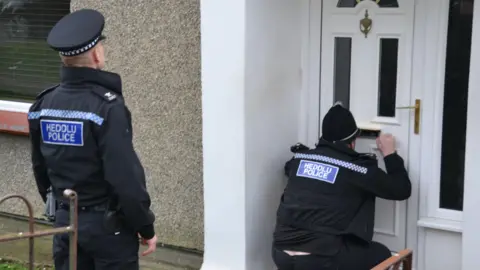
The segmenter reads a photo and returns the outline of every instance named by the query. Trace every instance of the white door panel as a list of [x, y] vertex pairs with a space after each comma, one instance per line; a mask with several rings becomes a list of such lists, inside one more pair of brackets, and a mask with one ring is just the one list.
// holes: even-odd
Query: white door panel
[[[409, 138], [412, 127], [413, 110], [397, 110], [398, 106], [410, 106], [410, 92], [414, 6], [414, 0], [382, 0], [378, 1], [366, 0], [361, 1], [353, 0], [329, 0], [323, 2], [322, 14], [321, 69], [321, 113], [321, 119], [336, 101], [343, 101], [356, 117], [357, 124], [361, 127], [374, 125], [396, 136], [398, 151], [407, 163]], [[406, 242], [406, 202], [395, 202], [378, 199], [376, 204], [375, 227], [375, 240], [382, 242], [395, 251], [405, 248]], [[384, 168], [383, 161], [374, 140], [365, 138], [357, 141], [357, 151], [375, 153], [380, 157], [379, 164]], [[361, 31], [360, 21], [365, 18], [366, 12], [373, 25], [366, 37]]]

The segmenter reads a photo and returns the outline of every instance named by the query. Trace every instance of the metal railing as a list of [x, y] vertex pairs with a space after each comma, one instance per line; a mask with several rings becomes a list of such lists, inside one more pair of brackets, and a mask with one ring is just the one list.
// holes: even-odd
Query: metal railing
[[384, 261], [372, 269], [373, 270], [412, 270], [413, 256], [413, 252], [411, 251], [413, 250], [405, 249], [396, 254], [388, 259]]
[[34, 238], [65, 233], [69, 233], [69, 245], [70, 243], [69, 252], [69, 262], [70, 270], [76, 270], [77, 262], [77, 251], [78, 221], [78, 201], [76, 192], [68, 189], [64, 191], [63, 195], [70, 200], [70, 225], [63, 227], [45, 230], [35, 231], [34, 227], [35, 223], [32, 204], [23, 196], [19, 195], [8, 195], [1, 199], [0, 200], [0, 205], [10, 199], [20, 199], [26, 204], [29, 216], [29, 231], [27, 232], [14, 233], [0, 236], [0, 243], [24, 239], [29, 238], [29, 263], [28, 270], [34, 270], [35, 265], [34, 250]]

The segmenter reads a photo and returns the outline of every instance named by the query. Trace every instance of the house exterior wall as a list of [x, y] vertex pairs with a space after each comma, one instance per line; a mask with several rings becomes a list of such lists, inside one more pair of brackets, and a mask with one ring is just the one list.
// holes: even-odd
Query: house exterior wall
[[[132, 110], [134, 129], [134, 144], [146, 171], [148, 186], [152, 199], [153, 210], [157, 216], [156, 227], [160, 242], [175, 246], [203, 250], [203, 195], [202, 172], [202, 139], [200, 64], [200, 12], [199, 1], [191, 0], [144, 1], [110, 0], [72, 0], [71, 5], [72, 10], [83, 8], [93, 8], [103, 12], [106, 18], [106, 36], [107, 70], [120, 73], [128, 106]], [[38, 218], [43, 213], [43, 203], [37, 194], [31, 171], [28, 139], [24, 137], [0, 134], [0, 198], [10, 192], [25, 195], [35, 204], [35, 213]], [[24, 215], [26, 210], [21, 203], [13, 202], [3, 206], [0, 211], [7, 211]]]

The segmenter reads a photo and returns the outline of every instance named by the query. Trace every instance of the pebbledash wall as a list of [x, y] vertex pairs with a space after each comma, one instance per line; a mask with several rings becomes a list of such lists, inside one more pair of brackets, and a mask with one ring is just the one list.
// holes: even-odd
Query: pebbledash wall
[[[135, 1], [123, 0], [71, 0], [71, 11], [81, 8], [94, 8], [102, 12], [106, 18], [106, 36], [107, 70], [121, 74], [127, 103], [133, 114], [135, 147], [144, 165], [148, 181], [148, 186], [153, 202], [153, 209], [157, 217], [156, 227], [160, 242], [171, 245], [192, 249], [203, 250], [203, 195], [202, 172], [202, 128], [200, 62], [200, 3], [196, 0], [166, 0], [162, 1], [140, 0]], [[43, 204], [37, 193], [31, 170], [28, 139], [23, 136], [0, 134], [0, 197], [10, 193], [24, 194], [34, 203], [36, 216], [41, 217], [43, 210]], [[20, 203], [12, 202], [1, 207], [0, 211], [5, 211], [26, 215], [26, 208]]]

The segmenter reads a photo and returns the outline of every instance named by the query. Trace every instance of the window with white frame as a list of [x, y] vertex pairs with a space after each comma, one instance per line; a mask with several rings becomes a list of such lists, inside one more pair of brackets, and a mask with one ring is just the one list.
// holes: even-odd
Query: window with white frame
[[444, 81], [443, 116], [442, 129], [439, 206], [441, 209], [445, 209], [459, 211], [463, 211], [464, 172], [465, 162], [466, 129], [467, 125], [467, 109], [469, 74], [472, 30], [473, 14], [473, 0], [450, 0], [448, 26]]
[[48, 87], [59, 82], [59, 71], [61, 63], [58, 54], [47, 46], [46, 39], [51, 28], [64, 16], [70, 12], [70, 0], [0, 0], [0, 100], [19, 101], [32, 101], [39, 92]]

